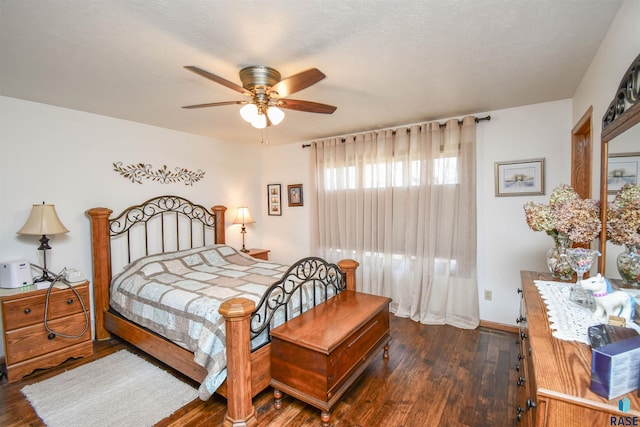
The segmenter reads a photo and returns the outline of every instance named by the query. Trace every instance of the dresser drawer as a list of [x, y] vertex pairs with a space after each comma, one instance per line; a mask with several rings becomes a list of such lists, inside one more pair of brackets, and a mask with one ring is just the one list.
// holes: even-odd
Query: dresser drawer
[[[70, 346], [86, 341], [90, 341], [91, 335], [90, 327], [80, 338], [66, 338], [58, 336], [47, 331], [41, 319], [39, 324], [25, 327], [19, 330], [9, 331], [5, 332], [6, 352], [6, 359], [7, 365], [11, 365]], [[64, 318], [48, 321], [49, 328], [57, 332], [67, 335], [77, 335], [85, 328], [85, 316], [82, 312]], [[90, 314], [88, 311], [87, 315], [90, 320]]]
[[[43, 322], [45, 309], [46, 292], [22, 298], [3, 301], [2, 306], [2, 310], [4, 314], [4, 326], [6, 331], [14, 330], [25, 326], [38, 324]], [[55, 319], [78, 313], [82, 313], [82, 307], [75, 293], [70, 289], [56, 289], [51, 292], [49, 300], [48, 316], [48, 320]], [[76, 288], [83, 300], [87, 309], [89, 309], [89, 290], [87, 285], [81, 285]]]

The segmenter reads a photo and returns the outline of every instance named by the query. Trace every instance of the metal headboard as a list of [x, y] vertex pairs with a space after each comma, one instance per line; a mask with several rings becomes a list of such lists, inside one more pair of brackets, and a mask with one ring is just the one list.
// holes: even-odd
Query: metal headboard
[[177, 196], [160, 196], [148, 200], [140, 204], [129, 207], [116, 217], [109, 220], [109, 231], [112, 242], [112, 257], [114, 249], [113, 243], [117, 239], [123, 239], [126, 243], [119, 246], [126, 251], [126, 262], [129, 263], [138, 258], [152, 254], [188, 249], [216, 243], [215, 215], [202, 205], [195, 204], [184, 198]]

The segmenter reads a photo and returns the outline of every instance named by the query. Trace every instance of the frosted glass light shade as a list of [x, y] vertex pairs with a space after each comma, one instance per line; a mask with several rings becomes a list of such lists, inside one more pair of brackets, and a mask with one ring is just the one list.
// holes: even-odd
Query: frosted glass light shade
[[255, 221], [251, 216], [247, 207], [239, 207], [237, 211], [236, 217], [233, 222], [233, 224], [246, 224], [255, 223]]
[[42, 204], [34, 204], [30, 214], [26, 222], [23, 226], [17, 233], [27, 235], [52, 235], [70, 232], [61, 222], [55, 210], [55, 206], [51, 204]]
[[243, 106], [240, 110], [240, 114], [243, 119], [248, 122], [251, 123], [255, 120], [258, 115], [258, 109], [256, 105], [252, 103], [250, 103]]
[[268, 114], [269, 119], [273, 125], [277, 125], [284, 119], [285, 115], [285, 114], [280, 108], [276, 107], [269, 107], [267, 111], [267, 116]]
[[265, 114], [258, 114], [256, 118], [251, 122], [251, 125], [256, 128], [261, 129], [265, 128], [267, 123]]

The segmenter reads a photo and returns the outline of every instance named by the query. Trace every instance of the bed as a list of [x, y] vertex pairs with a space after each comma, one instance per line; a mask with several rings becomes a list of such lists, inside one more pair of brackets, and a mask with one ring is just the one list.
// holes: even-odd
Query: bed
[[[335, 265], [315, 257], [304, 258], [288, 267], [255, 259], [225, 245], [225, 206], [216, 205], [209, 210], [182, 197], [169, 195], [156, 197], [131, 207], [112, 217], [113, 210], [101, 207], [86, 211], [91, 221], [96, 339], [105, 339], [114, 334], [201, 384], [201, 394], [207, 396], [202, 390], [205, 386], [228, 399], [225, 425], [251, 425], [257, 421], [252, 398], [268, 386], [271, 379], [269, 330], [345, 289], [355, 290], [355, 273], [358, 263], [353, 260], [342, 260]], [[127, 303], [119, 302], [116, 290], [121, 287], [132, 293], [144, 294], [165, 293], [163, 279], [180, 275], [181, 289], [169, 291], [184, 295], [184, 288], [196, 288], [215, 294], [219, 292], [200, 285], [209, 281], [223, 290], [217, 297], [215, 314], [204, 308], [207, 313], [220, 315], [221, 322], [208, 319], [206, 323], [219, 323], [220, 330], [207, 334], [223, 342], [222, 355], [215, 353], [209, 356], [223, 362], [222, 372], [211, 373], [202, 357], [196, 362], [200, 349], [164, 329], [155, 332], [155, 326], [145, 323], [145, 318], [152, 319], [151, 323], [164, 316], [155, 313], [156, 302], [128, 304], [146, 306], [138, 316], [127, 313]], [[170, 313], [170, 325], [187, 323], [192, 326], [187, 335], [195, 335], [193, 330], [200, 331], [201, 326], [193, 326], [193, 316], [204, 309], [193, 308], [200, 299], [192, 297], [185, 310], [188, 320], [177, 320], [179, 304], [172, 303], [175, 310]], [[250, 289], [247, 294], [227, 289], [230, 282], [240, 282], [239, 288]], [[158, 277], [161, 283], [146, 281], [151, 277]], [[185, 265], [194, 266], [194, 270], [184, 271]], [[213, 277], [224, 278], [219, 283]]]

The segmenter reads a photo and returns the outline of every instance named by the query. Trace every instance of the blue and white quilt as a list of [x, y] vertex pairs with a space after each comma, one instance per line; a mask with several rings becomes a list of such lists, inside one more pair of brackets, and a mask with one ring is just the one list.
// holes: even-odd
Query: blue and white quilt
[[255, 259], [226, 245], [214, 245], [182, 251], [149, 256], [133, 262], [114, 278], [111, 285], [110, 300], [111, 307], [128, 319], [159, 334], [194, 353], [194, 361], [205, 368], [208, 374], [199, 389], [199, 397], [206, 401], [226, 379], [225, 321], [218, 311], [222, 302], [232, 297], [246, 297], [257, 303], [270, 285], [278, 280], [287, 271], [287, 266]]

